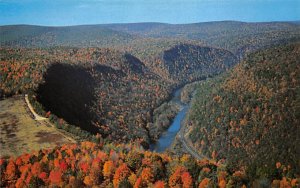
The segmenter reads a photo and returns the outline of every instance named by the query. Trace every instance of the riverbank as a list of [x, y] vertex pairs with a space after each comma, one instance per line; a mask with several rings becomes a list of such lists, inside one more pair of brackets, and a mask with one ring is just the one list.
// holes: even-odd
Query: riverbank
[[172, 106], [176, 106], [178, 110], [175, 115], [171, 120], [169, 118], [169, 124], [164, 124], [164, 127], [160, 126], [156, 124], [161, 130], [165, 130], [161, 133], [157, 133], [157, 138], [158, 138], [156, 142], [150, 145], [150, 150], [153, 151], [159, 152], [163, 152], [166, 150], [173, 150], [175, 151], [173, 147], [174, 143], [178, 142], [176, 139], [179, 131], [188, 111], [189, 107], [189, 102], [190, 102], [197, 87], [197, 85], [202, 81], [198, 81], [191, 83], [184, 86], [174, 91], [173, 97], [169, 102], [162, 106], [166, 107], [168, 105]]

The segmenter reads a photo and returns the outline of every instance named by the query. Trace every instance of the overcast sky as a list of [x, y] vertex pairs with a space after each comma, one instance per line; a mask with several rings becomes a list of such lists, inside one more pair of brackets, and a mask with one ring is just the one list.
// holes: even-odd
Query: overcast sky
[[190, 23], [210, 21], [231, 20], [256, 22], [267, 21], [291, 21], [300, 20], [300, 0], [0, 0], [0, 25], [21, 24], [50, 25], [69, 25], [90, 24], [113, 23], [157, 22], [172, 23]]

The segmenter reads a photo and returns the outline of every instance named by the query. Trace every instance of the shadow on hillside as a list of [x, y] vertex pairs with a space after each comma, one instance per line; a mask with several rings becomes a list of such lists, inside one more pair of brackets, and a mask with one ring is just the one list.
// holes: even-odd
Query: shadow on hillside
[[44, 75], [44, 83], [39, 86], [37, 92], [37, 99], [44, 107], [48, 111], [62, 118], [71, 124], [79, 126], [83, 129], [92, 133], [96, 133], [98, 132], [97, 128], [93, 126], [91, 122], [95, 117], [94, 113], [91, 111], [93, 103], [96, 100], [94, 94], [95, 82], [94, 80], [86, 68], [78, 66], [58, 63], [55, 63], [49, 67]]

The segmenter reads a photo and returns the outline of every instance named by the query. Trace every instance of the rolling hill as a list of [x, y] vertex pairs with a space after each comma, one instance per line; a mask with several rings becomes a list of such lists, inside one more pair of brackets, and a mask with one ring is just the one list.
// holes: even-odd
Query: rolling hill
[[115, 30], [137, 35], [144, 37], [157, 38], [170, 38], [194, 40], [199, 41], [199, 40], [209, 45], [229, 50], [238, 56], [243, 57], [250, 52], [272, 45], [295, 41], [299, 41], [299, 25], [292, 22], [279, 22], [251, 23], [232, 21], [222, 21], [220, 22], [212, 22], [189, 24], [173, 24], [151, 23], [128, 24], [108, 25], [108, 27]]
[[57, 27], [38, 26], [28, 25], [13, 25], [9, 26], [0, 26], [0, 36], [1, 34], [0, 42], [1, 46], [20, 47], [51, 47], [58, 46], [81, 47], [106, 47], [123, 44], [127, 43], [133, 40], [135, 37], [129, 34], [119, 31], [115, 31], [104, 27], [100, 25], [87, 25], [79, 26]]
[[[60, 27], [33, 26], [27, 25], [1, 26], [1, 79], [0, 96], [9, 96], [21, 93], [33, 92], [32, 96], [37, 98], [42, 105], [35, 104], [43, 114], [50, 110], [54, 115], [93, 133], [99, 132], [104, 137], [115, 140], [128, 140], [140, 138], [147, 144], [155, 136], [150, 134], [153, 110], [169, 98], [172, 90], [180, 85], [224, 72], [237, 63], [239, 56], [266, 46], [297, 41], [300, 35], [298, 24], [278, 22], [262, 23], [228, 22], [216, 22], [178, 25], [155, 23], [123, 24], [91, 25]], [[126, 132], [114, 135], [120, 127]], [[129, 130], [133, 130], [134, 134], [126, 134]], [[74, 94], [74, 90], [81, 91]]]
[[[1, 60], [1, 88], [2, 94], [8, 96], [17, 93], [32, 93], [41, 104], [38, 111], [43, 114], [48, 111], [72, 124], [80, 127], [94, 134], [101, 133], [103, 137], [117, 141], [142, 138], [148, 143], [150, 142], [145, 123], [151, 121], [146, 114], [168, 97], [167, 89], [169, 86], [148, 70], [143, 63], [133, 56], [112, 50], [106, 49], [79, 49], [65, 48], [63, 49], [39, 50], [40, 49], [4, 50], [0, 53], [7, 55]], [[130, 130], [134, 132], [131, 134], [125, 134]], [[114, 131], [120, 129], [125, 131]], [[66, 129], [71, 130], [66, 125]]]
[[300, 43], [284, 46], [278, 46], [251, 54], [247, 59], [236, 66], [229, 72], [221, 76], [204, 83], [200, 86], [193, 101], [188, 120], [188, 125], [189, 129], [187, 134], [192, 143], [199, 151], [207, 156], [213, 155], [219, 159], [226, 159], [230, 168], [235, 169], [241, 168], [246, 170], [250, 179], [261, 178], [273, 178], [278, 176], [275, 163], [283, 164], [291, 169], [298, 175], [300, 171], [299, 164], [299, 131], [299, 107], [300, 97], [299, 93], [300, 73], [300, 66], [299, 62], [300, 56]]
[[[277, 22], [251, 23], [231, 21], [222, 21], [220, 22], [212, 22], [189, 24], [175, 24], [153, 23], [116, 24], [90, 25], [59, 27], [52, 27], [24, 25], [0, 26], [1, 46], [14, 47], [48, 47], [61, 46], [84, 47], [120, 47], [120, 45], [127, 50], [133, 48], [136, 43], [141, 43], [145, 39], [154, 40], [152, 39], [176, 40], [187, 41], [185, 40], [199, 41], [218, 48], [222, 48], [233, 52], [236, 56], [243, 57], [247, 54], [253, 51], [272, 45], [296, 41], [299, 41], [300, 29], [299, 24], [291, 22]], [[139, 52], [142, 53], [144, 49]]]
[[231, 52], [224, 50], [207, 47], [196, 46], [196, 45], [181, 44], [167, 50], [163, 52], [161, 59], [162, 59], [162, 64], [161, 62], [162, 69], [167, 70], [168, 77], [181, 83], [185, 83], [190, 82], [216, 74], [223, 72], [230, 67], [234, 65], [238, 62], [235, 56]]
[[[0, 159], [0, 186], [13, 187], [67, 186], [80, 187], [84, 186], [121, 187], [179, 187], [259, 187], [263, 186], [286, 187], [299, 187], [299, 133], [299, 92], [300, 24], [289, 22], [249, 23], [229, 21], [191, 24], [174, 24], [152, 23], [91, 25], [56, 27], [22, 25], [0, 26], [0, 106], [4, 108], [1, 118], [1, 151], [4, 147], [6, 154], [17, 153], [15, 146], [19, 151], [36, 149], [40, 151], [14, 158]], [[189, 113], [181, 137], [185, 138], [185, 144], [192, 144], [197, 151], [207, 157], [198, 161], [186, 155], [179, 157], [171, 153], [158, 154], [145, 151], [151, 142], [156, 140], [167, 127], [179, 108], [168, 102], [174, 90], [185, 84], [203, 79], [209, 77], [206, 81], [191, 84], [185, 93], [187, 102], [193, 95], [193, 88], [198, 87], [197, 94], [193, 97]], [[22, 101], [14, 99], [21, 94], [29, 94], [30, 103], [39, 114], [47, 117], [52, 127], [44, 127], [26, 115]], [[70, 142], [62, 132], [73, 136], [82, 143], [63, 145]], [[61, 145], [53, 149], [41, 149], [40, 144], [44, 147]], [[30, 134], [23, 136], [30, 129]]]
[[[162, 67], [157, 68], [171, 76], [165, 80], [163, 74], [155, 73], [137, 58], [129, 54], [110, 49], [96, 48], [62, 48], [36, 49], [2, 49], [1, 68], [1, 90], [2, 96], [9, 96], [20, 93], [31, 93], [32, 102], [40, 113], [44, 115], [50, 110], [54, 122], [59, 122], [60, 117], [69, 124], [77, 126], [84, 130], [94, 134], [100, 133], [103, 138], [117, 142], [141, 139], [145, 147], [157, 136], [150, 134], [150, 129], [157, 129], [151, 124], [153, 121], [152, 112], [170, 96], [172, 90], [179, 85], [224, 71], [235, 63], [235, 58], [231, 53], [224, 50], [185, 44], [170, 49], [164, 52]], [[55, 123], [61, 128], [72, 131], [68, 124], [63, 126], [59, 123]], [[179, 65], [185, 67], [181, 72], [175, 72]], [[85, 131], [74, 134], [85, 136]], [[173, 60], [176, 64], [172, 64]]]

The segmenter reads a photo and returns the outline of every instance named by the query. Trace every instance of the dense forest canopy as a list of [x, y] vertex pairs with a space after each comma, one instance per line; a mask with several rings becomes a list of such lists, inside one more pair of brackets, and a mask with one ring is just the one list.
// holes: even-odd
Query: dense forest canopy
[[250, 177], [254, 178], [275, 176], [274, 172], [276, 167], [273, 164], [277, 162], [287, 165], [294, 170], [297, 175], [300, 171], [299, 162], [299, 154], [300, 148], [299, 144], [300, 121], [299, 110], [300, 97], [299, 92], [300, 76], [300, 43], [292, 45], [275, 47], [254, 53], [227, 73], [210, 81], [206, 82], [201, 85], [193, 102], [189, 119], [189, 136], [194, 145], [204, 154], [208, 156], [215, 152], [217, 153], [217, 158], [226, 158], [229, 165], [233, 168], [239, 168], [244, 166], [248, 171]]
[[[295, 22], [246, 23], [242, 22], [225, 21], [190, 24], [141, 23], [133, 24], [113, 24], [53, 27], [22, 25], [0, 26], [0, 97], [4, 102], [7, 98], [28, 94], [30, 102], [36, 112], [49, 120], [47, 126], [53, 126], [63, 134], [70, 136], [79, 143], [47, 149], [13, 158], [0, 159], [1, 187], [34, 187], [47, 186], [70, 187], [94, 186], [109, 187], [235, 187], [255, 186], [294, 187], [299, 186], [300, 164], [299, 144], [300, 64], [300, 25]], [[176, 150], [160, 154], [145, 151], [167, 128], [180, 108], [169, 101], [174, 90], [188, 83], [193, 83], [184, 91], [185, 101], [191, 101], [183, 136], [197, 151], [208, 159], [197, 160], [187, 155], [179, 156]], [[16, 125], [9, 122], [2, 122], [1, 126], [6, 127]], [[181, 148], [180, 153], [189, 152]]]
[[[178, 85], [195, 80], [224, 71], [237, 62], [233, 54], [224, 50], [187, 44], [173, 47], [163, 53], [170, 55], [170, 58], [165, 55], [159, 59], [161, 63], [160, 72], [155, 74], [142, 62], [132, 55], [111, 49], [87, 48], [60, 48], [38, 49], [13, 49], [5, 48], [1, 49], [2, 78], [1, 87], [1, 95], [6, 96], [33, 91], [37, 99], [43, 106], [40, 110], [43, 115], [49, 111], [68, 122], [93, 133], [99, 133], [106, 138], [117, 141], [125, 141], [140, 138], [148, 145], [155, 136], [150, 134], [153, 110], [169, 97], [171, 91]], [[185, 67], [179, 75], [173, 71], [180, 68], [169, 64], [174, 61]], [[124, 131], [117, 131], [120, 127]], [[130, 130], [133, 134], [126, 134]], [[189, 54], [188, 49], [194, 52]], [[169, 74], [169, 78], [164, 77]]]

